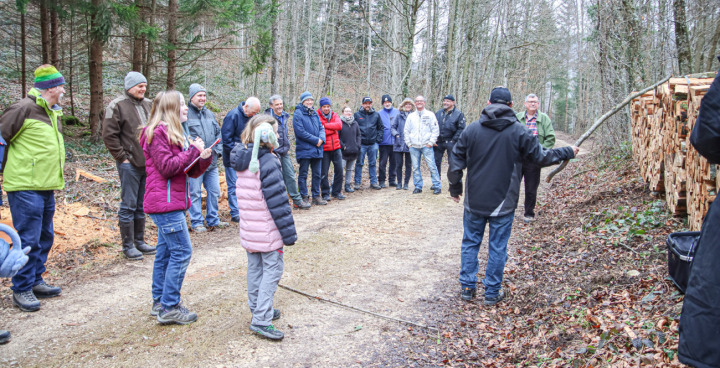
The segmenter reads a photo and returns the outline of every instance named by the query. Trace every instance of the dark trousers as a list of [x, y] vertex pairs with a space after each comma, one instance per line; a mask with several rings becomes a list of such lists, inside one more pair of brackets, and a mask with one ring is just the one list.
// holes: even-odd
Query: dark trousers
[[438, 174], [442, 177], [441, 169], [441, 165], [444, 153], [447, 151], [448, 163], [450, 162], [452, 150], [455, 144], [450, 141], [438, 141], [436, 146], [433, 147], [435, 163], [437, 168]]
[[535, 215], [534, 209], [536, 204], [537, 192], [539, 186], [541, 174], [541, 167], [531, 163], [524, 162], [522, 168], [522, 176], [524, 179], [525, 196], [524, 207], [524, 215], [530, 217], [534, 217]]
[[321, 170], [322, 164], [322, 158], [314, 158], [312, 159], [297, 159], [299, 165], [298, 180], [298, 185], [299, 191], [302, 197], [308, 197], [308, 190], [307, 183], [308, 169], [312, 170], [311, 185], [311, 193], [314, 199], [321, 196], [320, 189]]
[[[410, 153], [408, 152], [392, 152], [395, 159], [396, 169], [396, 173], [398, 186], [402, 183], [404, 183], [404, 186], [407, 186], [412, 176], [412, 169]], [[405, 176], [403, 182], [403, 165], [405, 168]]]
[[121, 191], [121, 201], [118, 216], [120, 222], [134, 222], [135, 219], [142, 219], [146, 217], [143, 210], [143, 202], [145, 190], [146, 178], [146, 172], [144, 168], [138, 168], [129, 163], [116, 163], [120, 179]]
[[[393, 145], [379, 145], [379, 182], [384, 183], [387, 177], [390, 183], [396, 183], [396, 165], [395, 158], [393, 154]], [[389, 171], [388, 168], [388, 160], [389, 162]]]
[[8, 192], [8, 200], [10, 207], [13, 224], [19, 235], [23, 248], [28, 246], [31, 250], [28, 255], [29, 260], [12, 279], [13, 285], [11, 289], [16, 292], [22, 292], [30, 290], [36, 285], [43, 281], [42, 275], [46, 269], [45, 264], [54, 239], [53, 220], [55, 209], [54, 191], [29, 191], [22, 191]]
[[[321, 177], [321, 190], [323, 197], [331, 194], [334, 196], [341, 194], [343, 179], [343, 169], [342, 154], [340, 149], [332, 151], [324, 151], [323, 153]], [[332, 161], [334, 174], [332, 186], [332, 192], [330, 186], [328, 176], [330, 164]]]

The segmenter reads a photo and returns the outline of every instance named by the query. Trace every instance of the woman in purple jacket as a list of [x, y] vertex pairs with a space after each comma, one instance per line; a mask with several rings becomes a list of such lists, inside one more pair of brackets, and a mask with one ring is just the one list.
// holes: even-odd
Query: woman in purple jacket
[[[147, 177], [144, 198], [144, 211], [148, 213], [158, 228], [158, 240], [153, 272], [152, 294], [153, 300], [151, 315], [157, 316], [157, 321], [164, 324], [174, 323], [181, 324], [188, 324], [197, 320], [197, 315], [183, 306], [180, 300], [180, 291], [184, 277], [192, 252], [185, 212], [191, 205], [188, 177], [199, 177], [212, 162], [211, 149], [204, 147], [204, 143], [199, 137], [190, 143], [183, 132], [181, 123], [187, 120], [188, 108], [181, 93], [174, 91], [159, 92], [154, 99], [148, 124], [141, 132], [140, 141], [145, 156]], [[193, 166], [186, 170], [193, 162]]]

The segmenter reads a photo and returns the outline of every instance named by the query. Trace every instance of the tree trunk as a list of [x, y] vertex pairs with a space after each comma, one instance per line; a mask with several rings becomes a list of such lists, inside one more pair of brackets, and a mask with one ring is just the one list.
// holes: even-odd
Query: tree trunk
[[372, 22], [372, 12], [371, 1], [367, 1], [367, 21], [368, 25], [367, 34], [367, 71], [366, 69], [367, 74], [366, 77], [367, 89], [365, 93], [369, 95], [371, 88], [371, 81], [372, 59], [372, 30], [371, 26]]
[[[133, 39], [132, 60], [132, 67], [131, 67], [133, 71], [141, 72], [142, 68], [143, 55], [142, 54], [144, 41], [142, 36], [136, 26], [131, 29]], [[135, 0], [134, 4], [138, 11], [138, 16], [140, 20], [144, 19], [144, 14], [145, 12], [142, 0]]]
[[280, 5], [277, 0], [272, 0], [271, 6], [271, 10], [274, 14], [272, 25], [272, 37], [273, 39], [272, 44], [271, 67], [271, 81], [270, 95], [280, 93], [279, 83], [278, 79], [279, 59], [280, 50], [279, 25], [280, 20], [279, 19], [278, 9]]
[[27, 92], [27, 88], [26, 61], [26, 24], [26, 18], [25, 14], [27, 9], [21, 9], [20, 13], [21, 25], [21, 92], [20, 97], [24, 98]]
[[[292, 101], [293, 105], [296, 101], [296, 96], [300, 96], [296, 92], [296, 83], [297, 79], [296, 75], [297, 71], [297, 46], [297, 34], [299, 31], [299, 27], [298, 22], [290, 21], [292, 22], [288, 22], [292, 25], [292, 30], [290, 36], [291, 37], [289, 55], [290, 59], [290, 64], [289, 87], [288, 94], [294, 96], [288, 101]], [[303, 0], [292, 0], [292, 14], [295, 15], [297, 8], [297, 2]]]
[[459, 5], [459, 0], [453, 0], [450, 5], [449, 20], [445, 58], [445, 67], [442, 91], [438, 91], [442, 94], [448, 93], [451, 83], [453, 64], [455, 52], [455, 34], [457, 23], [457, 13]]
[[[103, 76], [102, 72], [103, 68], [103, 41], [96, 32], [90, 32], [89, 63], [90, 101], [89, 121], [92, 137], [98, 137], [101, 129], [103, 105]], [[98, 13], [97, 9], [101, 6], [103, 0], [92, 0], [92, 5], [94, 10], [91, 16], [91, 29], [96, 29], [98, 25]]]
[[308, 38], [305, 41], [304, 50], [305, 54], [304, 71], [303, 86], [303, 90], [306, 91], [310, 88], [309, 84], [311, 69], [311, 46], [313, 41], [311, 37], [312, 31], [312, 25], [313, 21], [311, 19], [313, 0], [308, 0], [304, 7], [304, 14], [303, 18], [304, 20], [303, 24], [307, 24], [307, 28], [305, 31]]
[[59, 67], [59, 61], [60, 63], [59, 54], [59, 24], [58, 7], [61, 5], [56, 1], [52, 9], [49, 9], [50, 21], [50, 48], [49, 53], [50, 63], [56, 67]]
[[707, 71], [713, 71], [712, 66], [714, 61], [718, 59], [716, 57], [717, 55], [716, 53], [717, 49], [719, 43], [720, 45], [720, 21], [716, 21], [716, 28], [713, 36], [710, 42], [710, 48], [706, 62], [704, 70]]
[[177, 59], [176, 61], [177, 33], [176, 23], [177, 19], [178, 0], [168, 0], [168, 17], [167, 21], [168, 39], [167, 37], [168, 45], [167, 77], [166, 86], [167, 89], [175, 89], [176, 67]]
[[338, 9], [339, 13], [336, 16], [335, 21], [333, 27], [334, 31], [334, 35], [332, 43], [329, 48], [328, 51], [330, 57], [326, 71], [322, 89], [322, 93], [324, 93], [328, 95], [332, 95], [331, 87], [332, 83], [332, 79], [335, 73], [337, 66], [337, 48], [340, 41], [341, 29], [341, 20], [343, 12], [343, 9]]
[[[153, 43], [152, 39], [146, 37], [147, 41], [145, 53], [145, 60], [143, 66], [143, 70], [142, 74], [145, 76], [148, 81], [150, 81], [153, 62], [152, 56], [154, 51]], [[156, 7], [157, 5], [156, 0], [151, 0], [151, 6], [150, 11], [148, 15], [148, 23], [150, 27], [153, 27], [155, 23]], [[149, 92], [151, 86], [149, 84], [146, 94]]]
[[687, 27], [685, 5], [685, 0], [673, 0], [674, 20], [678, 62], [679, 74], [689, 74], [693, 73], [692, 68], [692, 62], [688, 32]]
[[42, 64], [50, 64], [50, 38], [48, 14], [47, 4], [45, 0], [41, 0], [39, 9], [40, 17], [41, 41], [41, 48]]
[[68, 33], [69, 37], [69, 43], [70, 47], [68, 47], [69, 57], [69, 64], [68, 87], [68, 92], [70, 99], [70, 105], [71, 115], [75, 116], [74, 104], [74, 94], [73, 90], [74, 74], [73, 53], [73, 49], [72, 45], [74, 45], [73, 41], [74, 25], [74, 20], [75, 18], [74, 11], [71, 11], [70, 18], [70, 28]]

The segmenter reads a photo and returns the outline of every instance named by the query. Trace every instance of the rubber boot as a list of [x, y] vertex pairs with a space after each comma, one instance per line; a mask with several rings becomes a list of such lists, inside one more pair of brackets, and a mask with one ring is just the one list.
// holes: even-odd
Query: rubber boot
[[119, 222], [120, 232], [121, 232], [122, 244], [123, 252], [126, 258], [132, 260], [139, 260], [143, 259], [142, 253], [138, 251], [135, 247], [133, 242], [134, 225], [132, 222]]
[[134, 244], [137, 249], [142, 253], [146, 255], [151, 255], [156, 253], [156, 248], [145, 243], [144, 239], [145, 223], [145, 218], [134, 218]]

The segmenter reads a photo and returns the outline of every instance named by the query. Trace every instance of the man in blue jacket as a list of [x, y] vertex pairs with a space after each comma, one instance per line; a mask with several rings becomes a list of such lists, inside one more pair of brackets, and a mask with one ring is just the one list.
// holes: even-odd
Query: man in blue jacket
[[[229, 224], [220, 220], [218, 216], [218, 201], [220, 194], [220, 189], [217, 160], [222, 153], [222, 144], [219, 143], [212, 148], [212, 163], [204, 173], [197, 178], [189, 178], [191, 205], [189, 212], [191, 223], [191, 229], [196, 232], [203, 232], [217, 228], [226, 228]], [[216, 120], [214, 113], [205, 107], [207, 99], [207, 93], [205, 87], [195, 83], [189, 87], [188, 119], [185, 124], [188, 128], [190, 141], [199, 136], [208, 147], [221, 137], [220, 127]], [[207, 194], [206, 201], [206, 215], [203, 219], [201, 191], [204, 185]]]
[[382, 140], [384, 133], [384, 125], [379, 115], [372, 107], [372, 100], [369, 96], [362, 99], [362, 107], [354, 116], [356, 122], [357, 122], [361, 132], [361, 149], [355, 169], [355, 188], [359, 189], [361, 185], [362, 172], [366, 155], [367, 155], [369, 167], [370, 187], [377, 190], [382, 189], [378, 183], [377, 173], [376, 169], [378, 148], [379, 144]]
[[[392, 134], [391, 128], [400, 113], [399, 110], [393, 107], [392, 98], [388, 95], [383, 95], [381, 101], [383, 105], [383, 109], [378, 113], [383, 124], [383, 135], [382, 140], [379, 145], [379, 182], [381, 189], [387, 186], [385, 181], [387, 176], [389, 182], [389, 186], [394, 187], [397, 185], [396, 180], [396, 166], [395, 157], [393, 154], [394, 136]], [[388, 160], [389, 162], [389, 173], [388, 170]]]
[[223, 164], [225, 168], [225, 174], [228, 193], [228, 205], [230, 209], [231, 222], [239, 222], [239, 214], [235, 189], [235, 183], [237, 179], [236, 172], [230, 167], [230, 153], [237, 143], [241, 141], [240, 136], [250, 118], [257, 114], [261, 108], [259, 99], [255, 97], [250, 97], [245, 101], [240, 103], [240, 105], [230, 111], [225, 117], [221, 128], [222, 144]]
[[450, 195], [458, 203], [463, 191], [462, 182], [463, 170], [467, 169], [463, 219], [464, 231], [461, 249], [461, 268], [459, 280], [462, 286], [461, 299], [471, 301], [476, 295], [477, 274], [479, 270], [478, 254], [486, 224], [489, 223], [489, 255], [486, 267], [485, 277], [482, 281], [485, 287], [484, 305], [495, 305], [506, 297], [501, 285], [507, 254], [507, 247], [519, 194], [520, 178], [523, 161], [529, 161], [542, 166], [548, 166], [575, 157], [579, 149], [575, 146], [545, 150], [527, 128], [519, 122], [512, 108], [512, 99], [509, 90], [503, 87], [497, 87], [491, 92], [487, 107], [483, 110], [479, 120], [467, 126], [453, 149], [448, 172]]
[[314, 99], [312, 95], [308, 90], [300, 95], [300, 102], [296, 107], [293, 117], [293, 126], [296, 138], [296, 158], [299, 165], [298, 182], [299, 191], [305, 202], [309, 201], [307, 182], [308, 169], [312, 169], [311, 188], [311, 193], [313, 197], [312, 205], [327, 205], [327, 201], [322, 198], [320, 188], [322, 162], [323, 154], [323, 145], [326, 139], [324, 128], [316, 112], [313, 108]]

